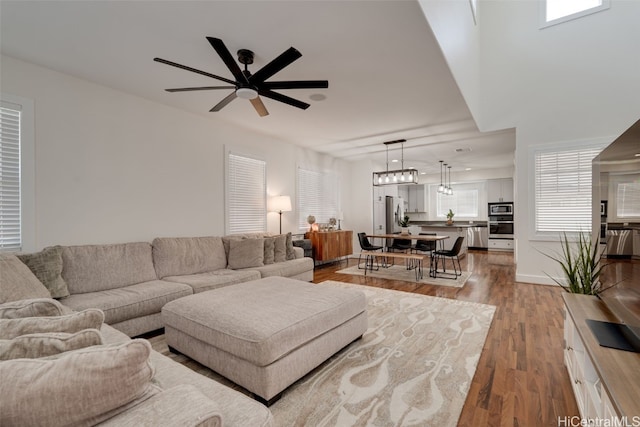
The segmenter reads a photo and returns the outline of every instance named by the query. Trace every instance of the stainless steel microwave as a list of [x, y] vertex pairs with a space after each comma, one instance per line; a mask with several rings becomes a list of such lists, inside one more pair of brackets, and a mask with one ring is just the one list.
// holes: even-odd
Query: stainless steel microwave
[[513, 215], [513, 203], [489, 203], [489, 208], [488, 212], [489, 216], [502, 215]]

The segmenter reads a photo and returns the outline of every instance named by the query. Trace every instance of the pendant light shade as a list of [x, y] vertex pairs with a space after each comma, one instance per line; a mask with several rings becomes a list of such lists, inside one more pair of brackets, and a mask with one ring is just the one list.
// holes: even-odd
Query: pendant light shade
[[[404, 156], [403, 143], [407, 140], [400, 140], [385, 142], [386, 148], [386, 170], [379, 172], [373, 172], [373, 185], [375, 186], [399, 184], [418, 184], [418, 171], [415, 169], [404, 169]], [[388, 166], [389, 162], [388, 157], [389, 145], [398, 143], [402, 143], [402, 165], [400, 170], [389, 170]]]
[[439, 193], [443, 193], [445, 188], [443, 184], [442, 177], [442, 172], [443, 162], [444, 161], [440, 160], [440, 184], [437, 191]]

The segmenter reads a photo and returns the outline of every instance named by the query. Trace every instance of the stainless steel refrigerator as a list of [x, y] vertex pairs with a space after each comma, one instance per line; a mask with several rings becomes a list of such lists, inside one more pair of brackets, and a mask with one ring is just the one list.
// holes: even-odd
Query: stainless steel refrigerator
[[400, 228], [399, 222], [404, 216], [404, 200], [400, 197], [386, 196], [385, 201], [385, 234], [391, 234], [396, 233], [401, 231], [401, 226]]

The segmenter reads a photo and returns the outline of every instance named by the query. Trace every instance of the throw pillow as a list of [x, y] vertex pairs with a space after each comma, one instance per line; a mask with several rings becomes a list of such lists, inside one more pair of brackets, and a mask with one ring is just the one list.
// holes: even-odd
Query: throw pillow
[[151, 347], [146, 340], [136, 339], [123, 344], [108, 346], [95, 346], [64, 353], [54, 358], [40, 359], [14, 359], [0, 363], [0, 376], [4, 388], [12, 392], [3, 394], [0, 404], [0, 423], [10, 425], [28, 425], [49, 426], [72, 425], [94, 425], [127, 409], [129, 404], [136, 400], [145, 399], [158, 392], [157, 388], [149, 383], [155, 372], [149, 362]]
[[274, 262], [282, 262], [286, 261], [286, 242], [287, 236], [283, 234], [284, 235], [280, 235], [273, 237], [275, 238], [274, 249]]
[[228, 261], [228, 268], [233, 269], [238, 269], [252, 267], [260, 267], [264, 265], [264, 239], [246, 239], [242, 240], [231, 240]]
[[289, 260], [295, 259], [295, 252], [293, 248], [292, 234], [290, 231], [286, 236], [286, 259]]
[[43, 285], [24, 263], [14, 255], [6, 255], [0, 254], [0, 268], [2, 282], [0, 288], [0, 303], [4, 303], [19, 300], [34, 298], [51, 298], [51, 295], [47, 288]]
[[58, 246], [44, 248], [41, 252], [29, 254], [19, 254], [17, 256], [33, 273], [46, 288], [50, 291], [52, 298], [62, 298], [70, 295], [67, 285], [62, 276], [62, 247]]
[[2, 304], [0, 304], [0, 319], [9, 319], [29, 317], [58, 316], [72, 313], [71, 309], [64, 306], [56, 300], [49, 298], [38, 298], [34, 299], [29, 299], [14, 301]]
[[223, 425], [222, 415], [216, 402], [203, 394], [196, 386], [189, 384], [182, 384], [167, 389], [130, 409], [100, 424], [101, 427], [123, 427], [156, 426], [167, 425], [169, 419], [171, 425], [178, 426], [209, 427], [219, 427]]
[[274, 253], [275, 239], [272, 237], [265, 237], [264, 240], [264, 261], [263, 259], [264, 265], [274, 264]]
[[82, 348], [103, 344], [102, 336], [98, 330], [92, 329], [87, 329], [73, 334], [63, 333], [53, 333], [33, 334], [23, 335], [10, 340], [0, 340], [0, 360], [8, 360], [22, 358], [37, 358], [50, 356]]
[[0, 319], [0, 339], [12, 339], [18, 336], [37, 333], [58, 332], [74, 333], [86, 329], [100, 329], [104, 320], [104, 313], [98, 309], [88, 309], [78, 312], [67, 315], [52, 317], [33, 317], [14, 319]]

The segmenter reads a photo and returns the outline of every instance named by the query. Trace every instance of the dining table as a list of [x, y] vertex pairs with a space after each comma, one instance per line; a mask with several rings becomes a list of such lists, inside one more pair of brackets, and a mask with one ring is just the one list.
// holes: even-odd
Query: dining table
[[[436, 235], [414, 234], [366, 234], [367, 238], [392, 239], [412, 240], [421, 241], [431, 241], [436, 242], [437, 246], [439, 241], [440, 250], [444, 250], [444, 241], [450, 237], [446, 235]], [[429, 271], [429, 275], [432, 277], [436, 277], [435, 265], [433, 261], [433, 256], [430, 260]]]

